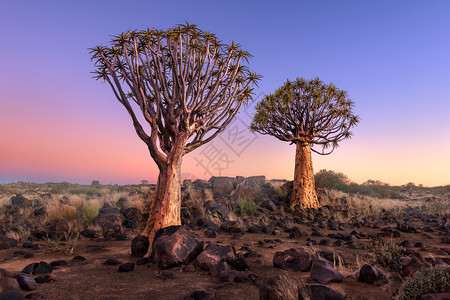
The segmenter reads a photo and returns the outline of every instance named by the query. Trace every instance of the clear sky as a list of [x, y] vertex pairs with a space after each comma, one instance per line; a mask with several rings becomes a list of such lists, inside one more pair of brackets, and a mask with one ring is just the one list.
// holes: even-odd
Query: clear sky
[[[288, 79], [317, 77], [347, 91], [361, 120], [351, 140], [346, 141], [330, 156], [313, 155], [314, 170], [326, 169], [342, 172], [359, 184], [371, 178], [398, 185], [410, 182], [432, 186], [450, 184], [450, 1], [399, 1], [321, 0], [299, 1], [63, 1], [5, 0], [0, 2], [0, 152], [0, 183], [21, 181], [90, 183], [94, 179], [104, 183], [137, 183], [144, 179], [154, 182], [158, 173], [145, 145], [136, 135], [126, 112], [113, 96], [109, 86], [91, 78], [90, 72], [94, 70], [87, 48], [107, 43], [111, 36], [130, 29], [160, 28], [165, 29], [186, 21], [215, 34], [224, 42], [236, 41], [254, 56], [250, 62], [251, 69], [264, 76], [257, 91], [257, 99], [279, 87]], [[295, 147], [269, 136], [253, 135], [247, 131], [254, 108], [250, 105], [221, 137], [185, 156], [182, 169], [185, 177], [208, 179], [212, 175], [242, 176], [264, 175], [268, 178], [293, 179]]]

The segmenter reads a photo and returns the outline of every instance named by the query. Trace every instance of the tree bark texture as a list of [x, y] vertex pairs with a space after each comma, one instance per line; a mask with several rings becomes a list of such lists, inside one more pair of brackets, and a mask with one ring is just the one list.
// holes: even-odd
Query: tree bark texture
[[152, 251], [152, 245], [155, 234], [159, 229], [173, 225], [181, 225], [180, 211], [181, 205], [181, 180], [180, 176], [181, 170], [182, 156], [180, 153], [179, 157], [175, 157], [173, 160], [169, 160], [167, 165], [160, 166], [160, 171], [154, 196], [151, 203], [149, 213], [149, 217], [145, 228], [141, 235], [148, 237], [149, 241], [149, 247], [146, 257], [150, 256]]
[[306, 142], [297, 142], [296, 147], [295, 168], [294, 175], [293, 190], [290, 205], [291, 209], [297, 206], [300, 208], [316, 208], [320, 207], [315, 190], [314, 173], [313, 169], [310, 144]]

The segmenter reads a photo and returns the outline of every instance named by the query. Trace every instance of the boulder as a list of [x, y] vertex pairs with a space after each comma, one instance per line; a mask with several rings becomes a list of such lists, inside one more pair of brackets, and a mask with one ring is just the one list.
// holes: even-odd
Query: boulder
[[10, 198], [12, 199], [10, 199], [13, 206], [28, 206], [32, 204], [31, 200], [30, 200], [26, 198], [23, 195], [19, 194], [15, 194], [17, 195]]
[[342, 274], [341, 274], [336, 270], [334, 268], [332, 263], [327, 260], [321, 258], [319, 259], [314, 259], [312, 263], [310, 275], [310, 279], [313, 279], [323, 284], [330, 282], [342, 282], [343, 278], [344, 278]]
[[265, 208], [271, 211], [276, 211], [277, 208], [274, 202], [270, 200], [266, 200], [261, 203], [261, 207]]
[[26, 291], [31, 291], [35, 290], [38, 286], [38, 284], [30, 275], [26, 274], [21, 274], [16, 277], [17, 281], [22, 289]]
[[209, 182], [212, 187], [213, 193], [216, 194], [228, 194], [228, 195], [235, 189], [237, 182], [236, 178], [228, 177], [218, 177], [214, 176], [209, 179]]
[[94, 219], [94, 224], [100, 226], [102, 230], [103, 235], [106, 237], [112, 237], [118, 234], [122, 234], [122, 225], [126, 218], [117, 208], [109, 207], [100, 209], [99, 214], [95, 220]]
[[6, 290], [8, 291], [0, 292], [0, 300], [23, 300], [25, 299], [21, 292], [20, 292], [17, 290]]
[[331, 262], [336, 265], [346, 265], [346, 262], [344, 257], [338, 253], [333, 251], [323, 250], [319, 252], [319, 256]]
[[361, 282], [363, 282], [371, 284], [380, 285], [387, 284], [388, 282], [387, 278], [386, 277], [382, 272], [370, 265], [366, 264], [361, 267], [358, 279]]
[[176, 226], [170, 226], [159, 230], [155, 235], [152, 248], [152, 257], [155, 263], [161, 268], [167, 268], [180, 265], [187, 264], [194, 260], [200, 253], [203, 249], [203, 242], [192, 230], [185, 226], [178, 225]]
[[196, 300], [205, 300], [216, 299], [216, 295], [213, 289], [201, 289], [193, 291], [190, 295], [190, 297]]
[[309, 271], [311, 267], [312, 255], [307, 251], [302, 248], [293, 248], [280, 252], [276, 252], [273, 258], [273, 265], [278, 268], [285, 270], [300, 271], [305, 272]]
[[328, 286], [320, 284], [306, 284], [303, 288], [299, 288], [298, 295], [298, 300], [344, 300], [344, 296], [342, 294]]
[[0, 234], [0, 244], [3, 244], [3, 247], [0, 247], [0, 251], [2, 249], [6, 249], [10, 248], [15, 247], [18, 245], [18, 241], [16, 240]]
[[213, 266], [222, 261], [230, 262], [236, 258], [234, 250], [232, 246], [227, 246], [215, 244], [211, 244], [204, 249], [197, 258], [198, 263], [200, 268], [209, 271]]
[[134, 263], [130, 262], [126, 263], [124, 263], [120, 265], [119, 264], [118, 271], [121, 272], [130, 272], [134, 270]]
[[52, 269], [51, 265], [44, 261], [42, 261], [33, 269], [32, 273], [33, 275], [48, 274], [52, 273], [53, 269]]
[[149, 241], [147, 237], [141, 236], [137, 236], [132, 240], [131, 247], [131, 255], [134, 257], [144, 257], [146, 254], [148, 250], [149, 246]]

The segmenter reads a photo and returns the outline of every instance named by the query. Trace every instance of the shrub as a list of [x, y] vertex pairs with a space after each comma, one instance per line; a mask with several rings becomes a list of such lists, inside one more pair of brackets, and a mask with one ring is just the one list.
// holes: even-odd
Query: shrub
[[236, 212], [242, 215], [248, 215], [256, 213], [257, 209], [258, 211], [258, 206], [254, 201], [245, 199], [244, 198], [240, 198], [237, 202], [238, 205], [235, 210]]
[[418, 299], [422, 295], [429, 293], [439, 293], [450, 292], [450, 268], [441, 266], [437, 266], [416, 273], [410, 278], [405, 282], [400, 291], [399, 296], [399, 300], [409, 300]]
[[405, 257], [402, 253], [402, 249], [397, 243], [390, 241], [385, 241], [381, 239], [373, 241], [366, 248], [367, 251], [374, 253], [375, 257], [375, 263], [387, 269], [392, 272], [398, 271], [402, 266], [402, 261]]
[[87, 224], [92, 224], [99, 213], [99, 205], [96, 203], [87, 203], [83, 205], [82, 209], [83, 217]]

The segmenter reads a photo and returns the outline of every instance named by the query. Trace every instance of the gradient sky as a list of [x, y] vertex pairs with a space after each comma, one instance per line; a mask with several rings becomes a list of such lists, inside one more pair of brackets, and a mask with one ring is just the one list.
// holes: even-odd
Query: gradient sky
[[[154, 182], [158, 173], [145, 145], [137, 136], [127, 113], [114, 97], [108, 85], [94, 80], [89, 72], [94, 70], [87, 48], [107, 43], [111, 36], [130, 29], [158, 28], [165, 29], [186, 21], [215, 34], [224, 42], [236, 41], [254, 56], [250, 62], [251, 70], [264, 76], [257, 91], [256, 101], [280, 86], [288, 79], [317, 77], [347, 91], [361, 120], [351, 140], [344, 141], [334, 153], [328, 156], [313, 155], [314, 170], [326, 169], [342, 172], [359, 184], [371, 178], [398, 185], [410, 182], [432, 186], [450, 184], [450, 1], [359, 1], [314, 0], [306, 1], [141, 1], [27, 1], [8, 0], [0, 2], [0, 38], [0, 183], [21, 181], [90, 183], [94, 179], [104, 183], [137, 183], [144, 179]], [[293, 179], [295, 147], [269, 136], [253, 135], [247, 129], [254, 108], [251, 104], [221, 137], [185, 156], [182, 169], [185, 177], [208, 179], [212, 175], [237, 176], [265, 175], [268, 179], [277, 178]]]

